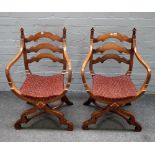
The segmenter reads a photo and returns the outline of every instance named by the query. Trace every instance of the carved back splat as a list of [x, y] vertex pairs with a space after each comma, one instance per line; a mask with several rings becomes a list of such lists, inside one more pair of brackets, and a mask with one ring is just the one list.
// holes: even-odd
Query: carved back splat
[[58, 41], [61, 42], [64, 40], [62, 38], [57, 35], [53, 34], [49, 32], [39, 32], [34, 35], [31, 35], [27, 38], [25, 38], [26, 43], [27, 42], [36, 41], [41, 38], [48, 38], [54, 41]]
[[[134, 27], [133, 31], [132, 38], [130, 38], [127, 36], [120, 33], [112, 33], [112, 32], [101, 35], [95, 38], [94, 37], [94, 30], [92, 27], [90, 37], [92, 49], [92, 53], [90, 59], [90, 65], [89, 63], [90, 72], [94, 74], [93, 68], [93, 64], [100, 62], [104, 63], [103, 62], [109, 59], [113, 59], [119, 62], [120, 63], [125, 63], [129, 65], [129, 70], [128, 68], [127, 74], [131, 75], [129, 74], [132, 72], [133, 64], [134, 51], [133, 47], [133, 39], [137, 38], [136, 37], [136, 30]], [[130, 43], [131, 43], [131, 49], [127, 49], [126, 47], [122, 47], [119, 45], [115, 43], [107, 43], [102, 46], [99, 47], [95, 49], [93, 48], [93, 44], [98, 42], [103, 41], [103, 42], [108, 39], [111, 39], [109, 38], [113, 38], [117, 39], [122, 42], [123, 41]], [[114, 50], [120, 53], [124, 53], [131, 56], [130, 57], [128, 61], [126, 58], [125, 58], [115, 54], [108, 54], [106, 53], [110, 50]], [[95, 54], [96, 53], [101, 53], [106, 54], [102, 57], [99, 57], [95, 59], [93, 59], [93, 54]]]
[[[57, 35], [53, 34], [49, 32], [39, 32], [34, 35], [30, 35], [30, 36], [26, 38], [24, 34], [24, 29], [22, 28], [20, 29], [21, 33], [21, 41], [23, 42], [24, 46], [23, 54], [24, 60], [25, 69], [26, 73], [27, 74], [31, 73], [30, 69], [29, 68], [29, 63], [31, 63], [35, 61], [37, 62], [44, 58], [47, 58], [53, 61], [54, 62], [58, 62], [63, 64], [65, 66], [62, 68], [67, 68], [65, 67], [66, 63], [66, 60], [64, 58], [64, 50], [62, 48], [55, 46], [50, 43], [41, 43], [35, 46], [29, 47], [31, 48], [26, 48], [26, 44], [27, 42], [36, 41], [42, 38], [47, 38], [52, 40], [53, 41], [63, 42], [65, 30], [65, 27], [63, 31], [63, 36], [61, 37]], [[56, 52], [63, 54], [63, 58], [59, 58], [58, 56], [55, 56], [51, 53], [42, 53], [32, 57], [29, 59], [27, 58], [27, 54], [33, 52], [37, 52], [42, 49], [46, 49], [50, 50], [55, 53]]]
[[107, 44], [106, 44], [96, 49], [93, 49], [93, 53], [97, 53], [98, 52], [103, 53], [108, 50], [115, 50], [121, 53], [123, 53], [130, 54], [130, 50], [124, 47], [122, 47], [114, 43], [109, 43]]
[[51, 61], [56, 62], [63, 63], [64, 62], [63, 59], [59, 58], [60, 57], [56, 57], [52, 54], [46, 53], [40, 53], [42, 54], [38, 54], [37, 56], [32, 57], [26, 61], [28, 61], [28, 63], [31, 63], [35, 61], [38, 62], [43, 58], [47, 58], [53, 60]]
[[40, 44], [36, 45], [38, 46], [32, 46], [31, 48], [27, 49], [27, 53], [36, 52], [37, 52], [42, 49], [48, 49], [54, 52], [56, 52], [63, 53], [63, 49], [48, 43], [42, 43]]
[[113, 59], [119, 62], [120, 64], [122, 62], [128, 64], [130, 63], [130, 61], [123, 57], [118, 56], [120, 55], [112, 54], [107, 54], [102, 57], [99, 57], [94, 60], [92, 60], [92, 64], [95, 64], [99, 62], [103, 63], [105, 61], [109, 59]]
[[96, 38], [94, 38], [94, 43], [101, 41], [104, 41], [110, 38], [114, 38], [120, 40], [121, 42], [124, 41], [131, 43], [132, 42], [132, 38], [129, 38], [128, 36], [120, 34], [121, 33], [115, 33], [109, 32], [111, 33], [108, 33], [101, 35]]

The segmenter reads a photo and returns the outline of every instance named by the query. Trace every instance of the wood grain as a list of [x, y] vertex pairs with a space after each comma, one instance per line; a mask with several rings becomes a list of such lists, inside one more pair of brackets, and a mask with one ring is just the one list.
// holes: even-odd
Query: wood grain
[[38, 46], [33, 46], [30, 48], [25, 50], [27, 50], [27, 53], [36, 52], [37, 52], [42, 49], [48, 49], [54, 52], [56, 52], [63, 53], [63, 49], [53, 45], [50, 43], [42, 43], [40, 44], [36, 45]]
[[102, 57], [99, 57], [94, 60], [92, 60], [92, 63], [95, 64], [99, 62], [103, 63], [105, 61], [109, 59], [113, 59], [119, 62], [120, 64], [122, 62], [128, 64], [130, 63], [130, 60], [127, 60], [126, 58], [118, 56], [119, 55], [113, 54], [107, 54]]
[[113, 38], [117, 39], [121, 41], [125, 41], [131, 43], [132, 39], [125, 35], [123, 35], [119, 33], [115, 32], [117, 33], [111, 32], [98, 36], [97, 38], [94, 38], [94, 43], [97, 42], [101, 41], [105, 41], [106, 39]]
[[53, 55], [54, 54], [44, 53], [40, 53], [42, 54], [38, 54], [37, 56], [34, 56], [29, 59], [27, 59], [28, 63], [31, 63], [35, 61], [35, 62], [39, 62], [41, 59], [46, 58], [50, 59], [54, 62], [56, 62], [63, 63], [64, 61], [64, 60], [60, 58]]
[[99, 53], [97, 52], [103, 53], [108, 50], [115, 50], [121, 53], [123, 53], [130, 54], [130, 50], [124, 47], [122, 47], [114, 43], [110, 43], [106, 44], [98, 48], [94, 49], [93, 48], [93, 53]]
[[36, 41], [41, 38], [48, 38], [54, 41], [57, 41], [62, 42], [63, 38], [62, 40], [62, 37], [59, 36], [49, 32], [39, 32], [33, 35], [28, 36], [30, 37], [25, 38], [25, 41], [28, 42], [32, 41]]

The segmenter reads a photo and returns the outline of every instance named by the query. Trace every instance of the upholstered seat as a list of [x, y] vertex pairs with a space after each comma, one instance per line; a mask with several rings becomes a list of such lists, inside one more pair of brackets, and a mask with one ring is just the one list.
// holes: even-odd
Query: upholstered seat
[[106, 99], [117, 100], [128, 99], [132, 98], [136, 96], [136, 89], [133, 83], [128, 75], [124, 75], [113, 77], [109, 77], [96, 74], [92, 77], [93, 81], [92, 91], [94, 96], [99, 97]]
[[63, 92], [64, 88], [64, 78], [63, 74], [59, 74], [51, 76], [41, 76], [32, 74], [28, 75], [20, 89], [22, 95], [28, 97], [40, 99], [46, 99], [52, 97], [58, 96], [59, 95]]

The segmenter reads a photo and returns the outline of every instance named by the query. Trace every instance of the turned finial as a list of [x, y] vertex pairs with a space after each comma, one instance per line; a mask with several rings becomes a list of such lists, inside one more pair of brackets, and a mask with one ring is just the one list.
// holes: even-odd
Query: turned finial
[[95, 31], [93, 27], [92, 26], [91, 31], [90, 38], [93, 39], [94, 37], [94, 31]]
[[135, 39], [136, 35], [136, 28], [133, 28], [132, 32], [133, 31], [132, 37], [134, 37]]
[[67, 30], [64, 26], [63, 31], [63, 38], [66, 38], [66, 32]]
[[24, 38], [24, 28], [22, 26], [20, 29], [21, 34], [21, 38]]

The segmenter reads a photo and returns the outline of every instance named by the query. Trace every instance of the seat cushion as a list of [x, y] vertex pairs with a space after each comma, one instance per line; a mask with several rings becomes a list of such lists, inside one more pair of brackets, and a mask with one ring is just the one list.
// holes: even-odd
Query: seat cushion
[[46, 99], [52, 97], [58, 96], [59, 95], [63, 92], [64, 84], [64, 76], [61, 74], [59, 74], [51, 76], [42, 76], [36, 75], [30, 74], [32, 75], [28, 75], [26, 79], [20, 89], [22, 95], [28, 97], [42, 99]]
[[94, 96], [103, 98], [113, 100], [117, 100], [128, 99], [132, 98], [136, 96], [136, 88], [132, 82], [130, 78], [131, 77], [127, 75], [123, 75], [114, 77], [108, 77], [100, 75], [95, 75], [93, 76], [93, 80], [92, 91]]

